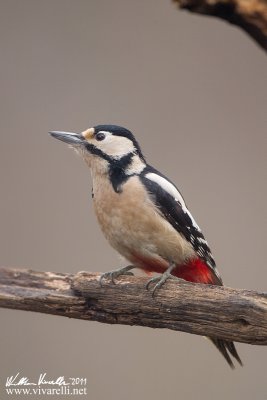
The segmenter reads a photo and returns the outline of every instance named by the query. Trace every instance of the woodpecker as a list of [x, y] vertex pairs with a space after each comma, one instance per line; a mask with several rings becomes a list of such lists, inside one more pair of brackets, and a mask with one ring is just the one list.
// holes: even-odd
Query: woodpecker
[[[150, 278], [146, 286], [148, 290], [153, 285], [152, 295], [170, 278], [205, 284], [219, 285], [223, 284], [207, 241], [186, 205], [185, 201], [176, 186], [164, 175], [148, 164], [134, 135], [128, 130], [122, 127], [114, 125], [98, 125], [84, 131], [80, 134], [60, 131], [48, 132], [54, 137], [72, 146], [82, 157], [91, 170], [92, 180], [92, 195], [95, 212], [102, 231], [109, 242], [131, 265], [103, 274], [100, 279], [100, 285], [106, 279], [113, 280], [123, 274], [131, 274], [130, 269], [139, 268], [149, 273], [154, 272], [161, 275]], [[224, 357], [230, 366], [234, 369], [233, 358], [243, 365], [233, 342], [212, 337], [210, 339]]]

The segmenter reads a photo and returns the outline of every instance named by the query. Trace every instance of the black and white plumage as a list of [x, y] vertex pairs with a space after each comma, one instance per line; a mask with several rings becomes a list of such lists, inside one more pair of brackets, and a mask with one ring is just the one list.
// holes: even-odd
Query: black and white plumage
[[147, 165], [140, 175], [140, 178], [162, 213], [171, 225], [189, 241], [200, 258], [207, 263], [210, 268], [213, 268], [218, 278], [220, 278], [216, 269], [216, 265], [209, 246], [196, 222], [189, 211], [181, 194], [173, 183], [151, 166]]
[[[79, 134], [63, 132], [50, 132], [52, 136], [69, 144], [77, 150], [91, 169], [93, 184], [93, 202], [98, 221], [105, 236], [112, 246], [123, 256], [130, 261], [131, 265], [121, 270], [117, 270], [104, 274], [102, 278], [115, 277], [122, 273], [127, 272], [132, 268], [137, 267], [147, 272], [157, 272], [163, 275], [158, 278], [152, 278], [148, 284], [156, 282], [153, 293], [170, 277], [180, 278], [193, 282], [209, 284], [222, 285], [222, 281], [218, 272], [209, 246], [196, 222], [187, 207], [181, 194], [171, 181], [151, 166], [147, 164], [137, 140], [129, 130], [115, 125], [98, 125]], [[215, 338], [210, 338], [215, 345], [223, 355], [231, 367], [233, 367], [232, 356], [242, 365], [233, 343]]]

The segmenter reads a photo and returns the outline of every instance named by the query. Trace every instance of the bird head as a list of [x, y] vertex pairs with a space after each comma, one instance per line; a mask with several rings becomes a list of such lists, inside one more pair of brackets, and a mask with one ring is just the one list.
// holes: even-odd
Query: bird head
[[145, 161], [138, 143], [133, 134], [128, 130], [122, 127], [114, 125], [98, 125], [81, 132], [80, 134], [60, 131], [53, 131], [49, 132], [53, 137], [62, 141], [68, 144], [77, 150], [82, 156], [86, 162], [90, 167], [99, 166], [107, 170], [112, 165], [120, 163], [123, 160], [127, 161], [128, 166], [135, 158], [135, 164], [137, 159], [143, 164]]

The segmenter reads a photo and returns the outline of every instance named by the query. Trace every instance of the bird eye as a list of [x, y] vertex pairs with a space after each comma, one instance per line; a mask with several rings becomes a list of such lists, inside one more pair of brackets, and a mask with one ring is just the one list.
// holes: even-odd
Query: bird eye
[[95, 136], [96, 140], [101, 141], [105, 139], [105, 133], [103, 132], [98, 132]]

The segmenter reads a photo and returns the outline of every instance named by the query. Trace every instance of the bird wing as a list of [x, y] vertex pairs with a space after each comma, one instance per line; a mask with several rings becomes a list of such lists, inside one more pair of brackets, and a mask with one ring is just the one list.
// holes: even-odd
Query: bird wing
[[140, 178], [150, 195], [152, 200], [165, 218], [187, 241], [189, 241], [199, 257], [211, 268], [218, 274], [215, 262], [208, 244], [198, 225], [187, 208], [182, 196], [174, 184], [163, 175], [151, 166], [147, 166], [141, 173]]

